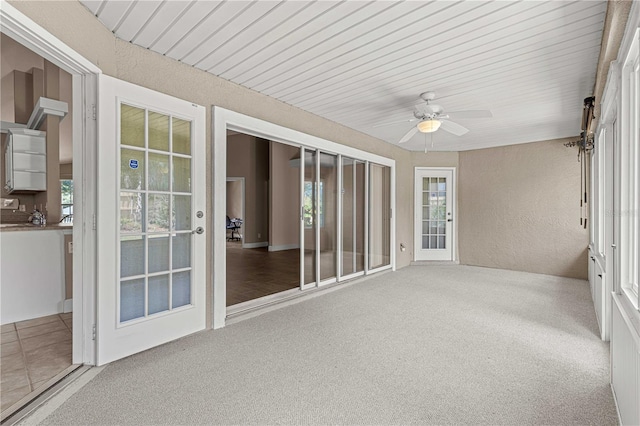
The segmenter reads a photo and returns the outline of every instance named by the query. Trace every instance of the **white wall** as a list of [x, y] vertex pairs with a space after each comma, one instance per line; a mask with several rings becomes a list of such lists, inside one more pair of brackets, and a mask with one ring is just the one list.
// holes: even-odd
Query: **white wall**
[[0, 252], [2, 260], [2, 266], [0, 274], [1, 315], [0, 320], [2, 324], [16, 322], [63, 312], [63, 303], [65, 299], [65, 288], [64, 269], [65, 261], [63, 252], [64, 236], [62, 230], [30, 230], [26, 231], [0, 231]]

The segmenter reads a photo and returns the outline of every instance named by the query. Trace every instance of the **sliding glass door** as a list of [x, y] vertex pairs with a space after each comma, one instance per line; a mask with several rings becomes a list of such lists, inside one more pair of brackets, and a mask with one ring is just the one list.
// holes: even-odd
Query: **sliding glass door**
[[365, 240], [365, 162], [345, 157], [342, 161], [342, 214], [341, 218], [342, 228], [342, 258], [340, 276], [344, 277], [355, 274], [363, 273], [365, 268], [365, 258], [364, 254]]
[[317, 262], [316, 255], [318, 203], [317, 204], [318, 193], [317, 152], [315, 151], [303, 148], [304, 160], [300, 165], [303, 169], [302, 202], [302, 213], [301, 217], [302, 223], [302, 242], [301, 247], [303, 270], [303, 286], [316, 283]]
[[338, 219], [337, 201], [338, 185], [338, 163], [336, 155], [321, 153], [319, 162], [320, 168], [319, 179], [317, 185], [318, 208], [317, 215], [319, 251], [320, 257], [320, 282], [336, 278], [337, 260], [337, 241]]
[[390, 248], [391, 234], [391, 168], [373, 163], [369, 163], [369, 220], [368, 225], [369, 231], [368, 270], [371, 270], [384, 267], [391, 264]]

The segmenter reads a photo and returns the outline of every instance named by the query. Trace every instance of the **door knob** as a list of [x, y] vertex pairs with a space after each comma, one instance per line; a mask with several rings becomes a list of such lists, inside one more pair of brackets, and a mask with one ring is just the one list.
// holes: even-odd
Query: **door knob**
[[192, 234], [196, 234], [195, 233], [199, 234], [203, 234], [204, 232], [204, 228], [202, 227], [197, 227], [196, 229], [192, 231]]

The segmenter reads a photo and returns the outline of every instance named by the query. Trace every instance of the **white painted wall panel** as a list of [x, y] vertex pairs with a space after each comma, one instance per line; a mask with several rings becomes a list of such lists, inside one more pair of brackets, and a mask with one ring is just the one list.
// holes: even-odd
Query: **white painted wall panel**
[[640, 425], [640, 336], [631, 324], [619, 298], [625, 296], [614, 296], [612, 319], [611, 354], [611, 381], [621, 420], [623, 425]]
[[0, 322], [3, 324], [30, 319], [62, 312], [65, 295], [64, 268], [64, 255], [63, 251], [64, 239], [62, 231], [58, 230], [34, 230], [30, 231], [21, 231], [1, 232], [0, 237], [1, 268], [0, 277], [1, 314]]

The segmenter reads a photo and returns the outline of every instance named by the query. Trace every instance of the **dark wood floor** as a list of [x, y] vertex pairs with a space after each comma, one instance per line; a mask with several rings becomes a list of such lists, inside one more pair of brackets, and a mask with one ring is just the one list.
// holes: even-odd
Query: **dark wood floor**
[[240, 242], [227, 242], [227, 307], [236, 304], [299, 287], [300, 277], [300, 253], [299, 249], [270, 252], [266, 248], [242, 249]]

